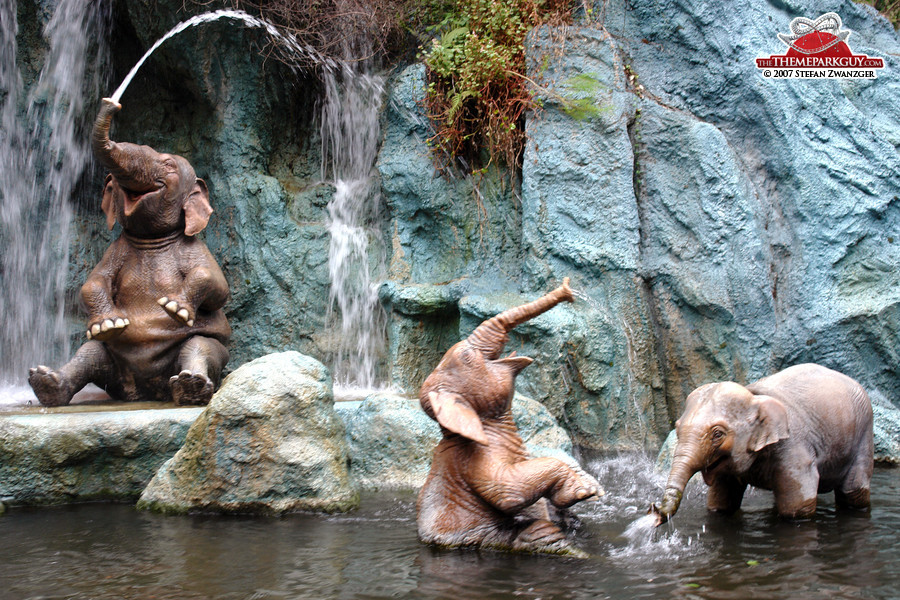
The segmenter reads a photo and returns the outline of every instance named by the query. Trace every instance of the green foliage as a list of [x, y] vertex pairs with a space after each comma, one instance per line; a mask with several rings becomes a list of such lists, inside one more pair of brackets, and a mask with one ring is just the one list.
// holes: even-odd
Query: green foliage
[[511, 167], [519, 166], [524, 143], [524, 112], [535, 105], [525, 77], [525, 37], [532, 28], [549, 21], [561, 22], [569, 18], [569, 2], [562, 0], [452, 0], [450, 12], [434, 30], [439, 34], [423, 54], [428, 73], [427, 110], [437, 130], [432, 142], [443, 155], [452, 158], [464, 158], [472, 165], [491, 163], [497, 160]]
[[[437, 131], [431, 142], [441, 157], [464, 158], [472, 170], [497, 162], [513, 168], [519, 167], [525, 141], [524, 116], [527, 109], [538, 107], [529, 88], [530, 81], [525, 74], [525, 39], [530, 30], [545, 23], [558, 24], [571, 22], [572, 0], [346, 0], [336, 3], [313, 0], [233, 0], [236, 6], [257, 14], [291, 31], [302, 43], [309, 44], [326, 57], [344, 58], [345, 49], [359, 46], [359, 35], [369, 39], [361, 48], [385, 61], [402, 60], [411, 46], [421, 48], [428, 75], [426, 109]], [[591, 118], [598, 110], [589, 99], [578, 97], [563, 104], [574, 118]], [[210, 0], [188, 0], [195, 4], [204, 5]], [[546, 69], [550, 61], [545, 60], [541, 68]]]

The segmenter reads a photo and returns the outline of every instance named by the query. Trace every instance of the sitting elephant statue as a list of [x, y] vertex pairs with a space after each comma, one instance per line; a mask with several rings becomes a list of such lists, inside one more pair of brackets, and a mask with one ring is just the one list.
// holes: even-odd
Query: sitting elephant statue
[[81, 297], [88, 313], [87, 341], [58, 372], [41, 365], [30, 370], [29, 382], [40, 402], [46, 406], [66, 405], [86, 383], [95, 383], [118, 401], [174, 401], [178, 404], [206, 404], [214, 392], [229, 356], [226, 345], [232, 332], [222, 309], [230, 292], [224, 275], [204, 243], [194, 236], [204, 229], [212, 212], [206, 183], [197, 177], [190, 163], [180, 156], [158, 153], [150, 147], [110, 141], [109, 133], [112, 117], [122, 106], [105, 98], [93, 129], [92, 144], [95, 155], [109, 171], [101, 203], [110, 230], [118, 220], [124, 232], [112, 243], [81, 289]]
[[564, 508], [598, 494], [599, 486], [593, 477], [554, 458], [530, 458], [516, 428], [511, 412], [515, 376], [533, 360], [513, 353], [504, 359], [500, 357], [511, 330], [518, 325], [548, 310], [563, 300], [574, 301], [567, 278], [561, 287], [533, 302], [507, 310], [484, 322], [466, 339], [451, 347], [421, 387], [420, 402], [425, 412], [442, 426], [443, 438], [435, 450], [431, 470], [416, 502], [419, 540], [446, 547], [478, 546], [517, 551], [568, 552], [565, 533], [552, 519], [553, 507]]
[[794, 366], [745, 387], [731, 382], [707, 384], [688, 395], [684, 412], [676, 424], [678, 440], [661, 506], [650, 507], [660, 525], [677, 512], [686, 482], [699, 470], [708, 486], [707, 505], [709, 510], [729, 514], [739, 510], [747, 485], [773, 491], [778, 515], [789, 518], [807, 518], [815, 513], [818, 493], [834, 491], [838, 506], [867, 510], [870, 503], [870, 482], [873, 471], [873, 411], [868, 395], [858, 382], [840, 373], [815, 364]]

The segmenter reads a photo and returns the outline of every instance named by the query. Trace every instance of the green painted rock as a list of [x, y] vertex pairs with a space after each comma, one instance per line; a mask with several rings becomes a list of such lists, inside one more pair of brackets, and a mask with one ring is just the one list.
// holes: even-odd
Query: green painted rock
[[132, 500], [138, 496], [162, 464], [178, 451], [189, 428], [202, 409], [198, 408], [171, 409], [8, 415], [0, 417], [0, 501], [8, 505], [63, 504], [91, 500]]
[[184, 445], [157, 473], [140, 498], [138, 508], [181, 514], [190, 511], [276, 514], [297, 510], [343, 511], [357, 506], [358, 496], [350, 484], [344, 426], [334, 411], [331, 378], [325, 367], [315, 360], [294, 351], [264, 356], [242, 366], [227, 377], [219, 391], [188, 432]]

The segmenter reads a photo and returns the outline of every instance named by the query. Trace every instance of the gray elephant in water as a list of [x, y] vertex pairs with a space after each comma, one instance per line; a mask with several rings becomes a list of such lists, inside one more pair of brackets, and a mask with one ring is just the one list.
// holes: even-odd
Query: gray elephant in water
[[576, 553], [567, 543], [556, 508], [562, 509], [601, 493], [596, 480], [581, 470], [554, 458], [530, 458], [510, 413], [515, 379], [519, 372], [533, 362], [531, 358], [514, 355], [501, 357], [509, 332], [518, 325], [552, 308], [560, 302], [574, 300], [566, 278], [561, 287], [534, 301], [505, 311], [482, 323], [464, 340], [451, 347], [424, 383], [420, 392], [420, 402], [426, 413], [440, 424], [444, 437], [435, 450], [430, 473], [418, 497], [417, 518], [420, 541], [448, 547], [481, 546], [507, 550]]
[[859, 383], [840, 373], [815, 364], [804, 364], [791, 367], [747, 386], [729, 382], [704, 385], [689, 395], [683, 414], [676, 424], [678, 441], [661, 505], [650, 508], [657, 516], [657, 524], [665, 523], [678, 510], [685, 484], [699, 470], [708, 486], [707, 505], [709, 510], [729, 514], [739, 510], [747, 485], [773, 491], [779, 515], [790, 518], [809, 518], [816, 511], [817, 494], [834, 491], [838, 506], [867, 510], [870, 503], [870, 482], [873, 471], [873, 411], [868, 396]]
[[149, 147], [110, 141], [109, 131], [113, 116], [122, 107], [106, 98], [94, 126], [92, 142], [95, 155], [109, 171], [101, 204], [110, 230], [118, 220], [124, 232], [112, 243], [81, 289], [81, 297], [88, 313], [87, 341], [69, 362], [57, 371], [42, 365], [30, 370], [29, 381], [39, 401], [46, 406], [66, 405], [82, 387], [91, 382], [106, 390], [114, 399], [126, 401], [174, 401], [179, 404], [205, 404], [211, 399], [229, 355], [226, 345], [232, 332], [222, 309], [230, 292], [225, 277], [204, 243], [194, 236], [205, 228], [212, 212], [206, 183], [197, 177], [191, 165], [181, 156], [159, 153]]

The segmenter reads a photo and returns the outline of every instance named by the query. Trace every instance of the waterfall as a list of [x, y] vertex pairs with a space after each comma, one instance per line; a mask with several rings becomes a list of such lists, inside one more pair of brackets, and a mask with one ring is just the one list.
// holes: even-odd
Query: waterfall
[[44, 31], [49, 46], [40, 74], [26, 96], [17, 49], [18, 26], [15, 1], [4, 0], [0, 9], [0, 250], [0, 386], [24, 386], [29, 366], [40, 364], [60, 364], [69, 353], [65, 322], [65, 289], [68, 261], [68, 247], [72, 210], [69, 199], [91, 158], [83, 120], [85, 99], [98, 98], [103, 50], [96, 41], [106, 38], [102, 33], [103, 16], [100, 3], [83, 0], [60, 0]]
[[384, 351], [386, 315], [378, 300], [378, 282], [375, 276], [384, 272], [384, 253], [380, 240], [380, 190], [373, 172], [380, 132], [378, 119], [384, 90], [384, 78], [372, 73], [370, 61], [349, 61], [334, 69], [323, 69], [325, 93], [321, 124], [323, 179], [333, 181], [335, 193], [328, 205], [329, 229], [331, 237], [329, 253], [329, 269], [331, 281], [329, 321], [341, 320], [333, 368], [336, 386], [370, 389], [377, 385], [376, 369], [379, 356]]

